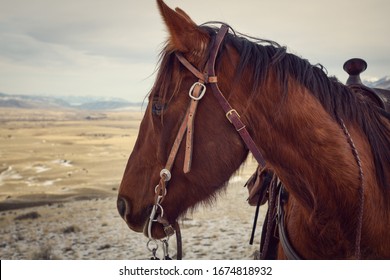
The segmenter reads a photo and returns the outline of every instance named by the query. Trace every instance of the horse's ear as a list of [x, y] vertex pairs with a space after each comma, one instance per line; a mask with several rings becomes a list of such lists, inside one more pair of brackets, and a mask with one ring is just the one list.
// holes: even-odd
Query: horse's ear
[[187, 13], [178, 7], [176, 7], [175, 10], [177, 13], [181, 15], [188, 20], [191, 24], [196, 25], [196, 24], [190, 17]]
[[173, 50], [177, 50], [184, 53], [196, 54], [200, 54], [204, 49], [207, 45], [210, 40], [210, 36], [206, 32], [201, 30], [195, 23], [182, 9], [176, 8], [176, 11], [170, 8], [161, 0], [157, 0], [158, 6], [161, 14], [170, 34], [170, 38], [169, 45]]

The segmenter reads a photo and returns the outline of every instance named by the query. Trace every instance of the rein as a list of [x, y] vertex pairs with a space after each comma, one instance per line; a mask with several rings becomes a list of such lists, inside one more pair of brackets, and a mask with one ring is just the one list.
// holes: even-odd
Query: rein
[[364, 208], [364, 191], [365, 187], [364, 182], [364, 175], [362, 167], [361, 160], [356, 147], [349, 132], [341, 118], [339, 118], [339, 123], [347, 139], [358, 167], [359, 169], [359, 177], [360, 183], [359, 194], [359, 198], [360, 202], [358, 212], [358, 221], [356, 230], [355, 245], [355, 258], [360, 260], [361, 256], [361, 235], [363, 222]]
[[[176, 233], [177, 251], [177, 259], [181, 259], [182, 255], [182, 249], [180, 229], [179, 225], [177, 221], [172, 226], [164, 213], [162, 203], [167, 194], [167, 186], [172, 177], [171, 171], [181, 144], [186, 133], [185, 157], [184, 162], [183, 171], [186, 175], [191, 169], [193, 146], [194, 122], [197, 108], [199, 101], [204, 97], [208, 84], [211, 89], [218, 102], [225, 113], [226, 117], [238, 133], [248, 149], [251, 152], [261, 168], [265, 167], [266, 161], [250, 135], [237, 110], [232, 107], [226, 99], [218, 86], [218, 79], [215, 72], [215, 65], [217, 57], [221, 44], [229, 29], [228, 25], [222, 25], [216, 36], [211, 50], [210, 55], [203, 72], [201, 72], [195, 67], [180, 53], [176, 52], [175, 55], [182, 65], [188, 69], [199, 80], [193, 84], [189, 90], [190, 103], [175, 139], [164, 168], [160, 172], [160, 180], [158, 184], [155, 188], [155, 195], [154, 204], [147, 225], [147, 232], [149, 240], [146, 246], [153, 255], [152, 259], [157, 259], [156, 254], [158, 247], [157, 240], [152, 237], [152, 229], [153, 223], [158, 223], [163, 226], [166, 237], [161, 240], [164, 253], [164, 259], [170, 259], [168, 251], [168, 241], [171, 236]], [[276, 218], [281, 244], [285, 254], [290, 259], [300, 259], [299, 254], [295, 251], [288, 238], [285, 225], [283, 205], [285, 200], [283, 194], [284, 187], [275, 175], [272, 181], [272, 187], [268, 190], [269, 196], [269, 206], [266, 219], [267, 229], [264, 236], [261, 237], [265, 239], [265, 246], [263, 250], [267, 251], [270, 244], [271, 234], [274, 234], [275, 226], [272, 225]], [[361, 182], [361, 186], [359, 191], [360, 197], [360, 204], [355, 244], [355, 259], [361, 259], [360, 247], [363, 218], [364, 191], [363, 174], [361, 163], [357, 150], [347, 129], [342, 120], [340, 118], [339, 123], [350, 145], [359, 169], [359, 178]], [[259, 199], [258, 207], [261, 204]], [[262, 258], [264, 257], [261, 251]]]

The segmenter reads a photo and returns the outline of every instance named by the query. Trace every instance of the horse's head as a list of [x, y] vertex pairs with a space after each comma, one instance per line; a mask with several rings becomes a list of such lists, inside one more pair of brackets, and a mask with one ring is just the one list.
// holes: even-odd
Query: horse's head
[[[151, 211], [156, 203], [156, 186], [161, 184], [160, 172], [171, 162], [170, 172], [171, 176], [166, 188], [167, 192], [158, 190], [164, 197], [160, 207], [155, 210], [165, 217], [171, 224], [181, 215], [200, 202], [213, 198], [215, 193], [225, 185], [231, 175], [236, 171], [247, 156], [247, 151], [239, 136], [229, 122], [211, 91], [210, 86], [206, 84], [206, 92], [195, 109], [194, 126], [190, 136], [184, 133], [183, 140], [175, 144], [184, 119], [188, 117], [188, 112], [192, 100], [189, 96], [189, 90], [199, 79], [181, 64], [176, 54], [179, 53], [196, 68], [202, 71], [209, 58], [211, 48], [215, 39], [215, 30], [198, 26], [180, 9], [172, 10], [161, 1], [157, 1], [159, 8], [170, 35], [168, 42], [162, 53], [159, 73], [150, 94], [147, 108], [139, 130], [138, 138], [127, 164], [119, 191], [118, 210], [131, 229], [138, 232], [145, 231]], [[218, 76], [218, 84], [224, 93], [229, 93], [231, 89], [231, 81], [234, 76], [234, 64], [238, 54], [226, 46], [219, 53], [215, 70]], [[183, 165], [188, 162], [184, 153], [192, 136], [193, 142], [189, 149], [193, 151], [190, 159], [191, 169], [183, 172]], [[165, 235], [159, 223], [153, 223], [152, 234], [154, 238], [161, 238]], [[228, 96], [230, 103], [239, 110], [244, 106], [236, 95]], [[172, 148], [180, 145], [174, 160], [170, 159]]]

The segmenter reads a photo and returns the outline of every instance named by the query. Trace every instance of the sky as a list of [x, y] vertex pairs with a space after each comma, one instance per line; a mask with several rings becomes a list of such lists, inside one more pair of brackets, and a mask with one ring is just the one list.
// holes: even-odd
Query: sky
[[[168, 35], [154, 0], [0, 0], [0, 92], [9, 94], [46, 95], [56, 96], [67, 95], [118, 97], [135, 102], [143, 101], [153, 84], [158, 55]], [[365, 79], [377, 79], [390, 74], [390, 39], [389, 35], [390, 21], [390, 0], [384, 0], [239, 0], [164, 0], [171, 7], [179, 7], [186, 11], [197, 24], [213, 20], [226, 22], [237, 31], [250, 35], [275, 41], [287, 47], [288, 51], [308, 60], [313, 64], [320, 63], [328, 70], [329, 75], [335, 75], [340, 81], [345, 82], [348, 76], [342, 69], [343, 64], [348, 58], [361, 57], [367, 61], [368, 69], [361, 76]]]

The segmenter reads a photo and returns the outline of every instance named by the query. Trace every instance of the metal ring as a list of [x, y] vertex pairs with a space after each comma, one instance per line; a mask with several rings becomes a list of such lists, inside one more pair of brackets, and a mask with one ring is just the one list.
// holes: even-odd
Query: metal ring
[[[192, 99], [197, 101], [201, 99], [204, 95], [206, 91], [206, 87], [203, 83], [197, 82], [195, 82], [191, 87], [189, 91], [189, 95]], [[197, 85], [201, 87], [201, 91], [198, 97], [197, 97], [193, 95], [196, 84]]]
[[[167, 194], [167, 188], [165, 188], [165, 191], [163, 195], [159, 195], [159, 197], [165, 197]], [[157, 190], [159, 186], [160, 185], [156, 185], [155, 190], [155, 194], [157, 194]]]
[[163, 180], [164, 179], [165, 182], [168, 182], [171, 178], [171, 172], [167, 169], [162, 169], [160, 172], [160, 176]]
[[[149, 251], [152, 252], [154, 251], [152, 250], [157, 250], [159, 246], [158, 245], [157, 241], [153, 239], [149, 239], [149, 241], [148, 241], [146, 246]], [[152, 243], [156, 246], [154, 247], [149, 246], [151, 242], [154, 242]]]

